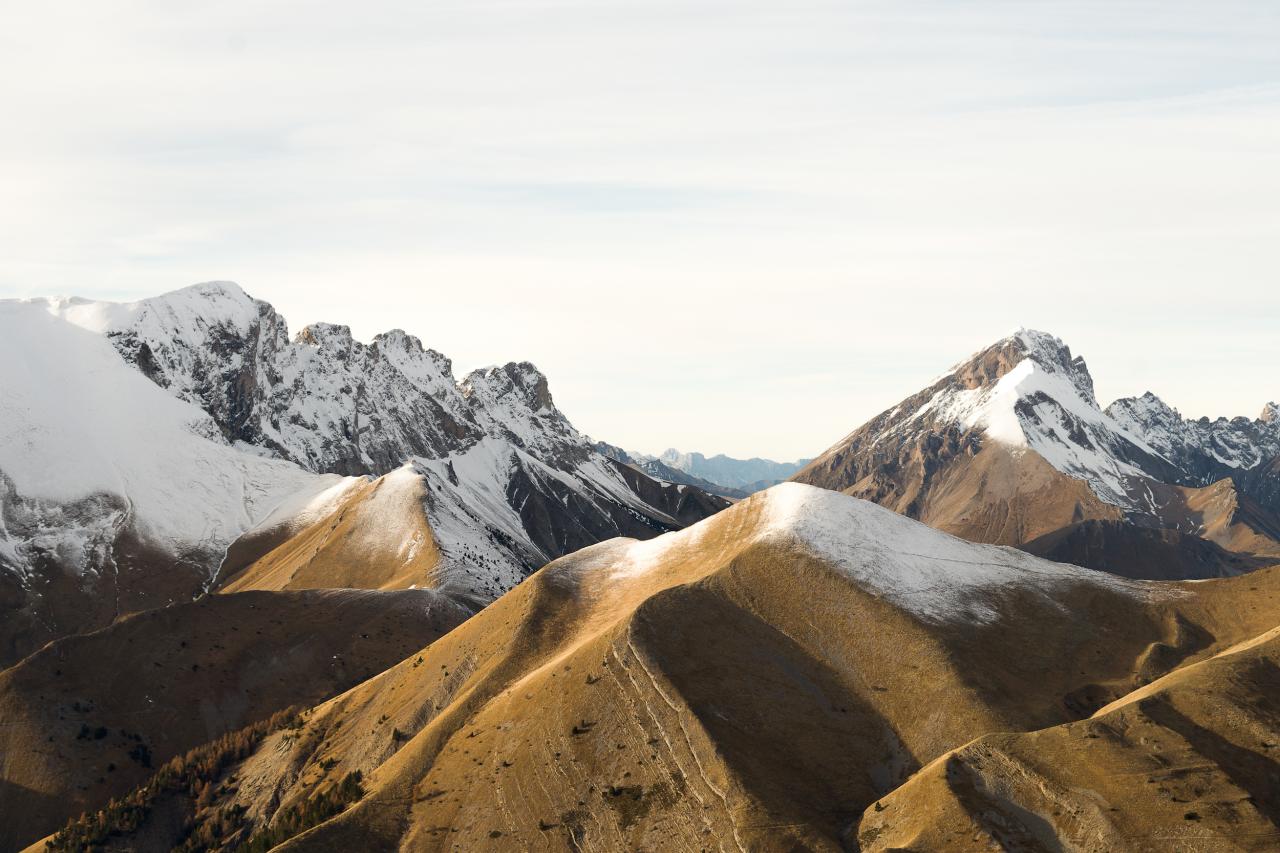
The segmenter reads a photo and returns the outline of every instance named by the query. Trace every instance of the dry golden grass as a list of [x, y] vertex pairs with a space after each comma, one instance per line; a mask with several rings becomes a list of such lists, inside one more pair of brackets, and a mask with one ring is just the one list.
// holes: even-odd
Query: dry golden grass
[[220, 593], [254, 589], [273, 590], [331, 588], [380, 589], [432, 588], [440, 556], [424, 507], [426, 483], [424, 479], [400, 471], [354, 486], [328, 513], [303, 526], [287, 522], [275, 528], [256, 531], [236, 543], [230, 551], [218, 584]]

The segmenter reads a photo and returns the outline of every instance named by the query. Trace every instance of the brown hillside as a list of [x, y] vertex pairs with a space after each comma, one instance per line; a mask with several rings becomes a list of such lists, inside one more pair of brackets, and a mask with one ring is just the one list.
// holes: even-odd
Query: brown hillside
[[231, 547], [222, 568], [218, 585], [221, 593], [263, 588], [269, 590], [329, 588], [396, 589], [433, 587], [440, 556], [425, 510], [426, 479], [404, 468], [373, 480], [357, 479], [343, 483], [331, 502], [313, 511], [286, 517], [246, 534]]
[[464, 610], [428, 591], [376, 592], [334, 590], [284, 593], [253, 592], [207, 597], [195, 602], [132, 615], [98, 632], [56, 640], [0, 676], [0, 849], [14, 849], [49, 832], [82, 810], [95, 808], [140, 783], [168, 758], [289, 706], [311, 704], [346, 689], [425, 646], [466, 618]]
[[938, 757], [986, 733], [1043, 729], [1077, 721], [1179, 666], [1201, 661], [1280, 623], [1280, 570], [1209, 583], [1152, 585], [1043, 561], [1014, 550], [969, 544], [862, 501], [792, 483], [760, 494], [696, 526], [645, 544], [616, 539], [557, 561], [422, 653], [313, 710], [300, 736], [273, 735], [235, 771], [237, 788], [210, 808], [244, 808], [229, 840], [260, 833], [360, 771], [362, 792], [351, 807], [284, 842], [280, 850], [445, 850], [612, 849], [840, 850], [854, 847], [863, 813]]
[[939, 758], [916, 777], [866, 811], [858, 834], [863, 851], [912, 850], [949, 851], [1029, 850], [1130, 851], [1272, 851], [1280, 848], [1280, 629], [1273, 629], [1197, 664], [1183, 668], [1103, 708], [1091, 718], [1035, 732], [988, 735]]

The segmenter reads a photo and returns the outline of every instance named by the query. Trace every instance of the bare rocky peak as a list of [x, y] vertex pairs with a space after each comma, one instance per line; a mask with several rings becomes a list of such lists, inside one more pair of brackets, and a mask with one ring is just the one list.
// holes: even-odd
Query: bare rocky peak
[[319, 322], [306, 325], [290, 341], [284, 319], [270, 306], [230, 283], [209, 283], [140, 302], [136, 309], [115, 319], [109, 332], [118, 351], [164, 388], [208, 411], [228, 440], [253, 444], [314, 471], [382, 475], [412, 456], [436, 459], [473, 446], [486, 437], [497, 437], [556, 458], [581, 458], [588, 446], [554, 405], [546, 377], [527, 361], [472, 372], [460, 383], [454, 378], [450, 360], [399, 328], [377, 335], [369, 344], [356, 340], [347, 325]]
[[858, 483], [872, 495], [914, 495], [947, 460], [972, 455], [991, 443], [1035, 451], [1057, 471], [1085, 482], [1105, 503], [1140, 512], [1145, 506], [1141, 483], [1147, 479], [1183, 485], [1204, 485], [1223, 476], [1228, 460], [1242, 466], [1255, 465], [1272, 447], [1259, 421], [1188, 422], [1152, 393], [1118, 402], [1104, 412], [1099, 406], [1086, 362], [1055, 335], [1024, 328], [970, 356], [926, 388], [868, 422], [827, 451], [797, 477], [802, 481], [844, 489]]
[[947, 378], [966, 389], [984, 388], [993, 385], [1025, 360], [1031, 359], [1046, 372], [1060, 374], [1069, 379], [1079, 390], [1082, 396], [1096, 405], [1093, 382], [1084, 359], [1073, 355], [1070, 349], [1060, 338], [1045, 332], [1023, 328], [973, 355], [966, 361], [956, 366]]

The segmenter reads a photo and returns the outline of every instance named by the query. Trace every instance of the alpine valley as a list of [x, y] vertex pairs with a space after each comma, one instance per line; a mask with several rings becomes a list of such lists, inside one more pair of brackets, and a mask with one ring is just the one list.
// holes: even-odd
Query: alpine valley
[[1053, 335], [1024, 329], [980, 351], [815, 457], [795, 464], [672, 451], [651, 457], [583, 436], [555, 405], [546, 376], [523, 361], [455, 377], [449, 360], [399, 329], [360, 343], [344, 325], [313, 324], [291, 336], [276, 310], [230, 283], [207, 283], [131, 304], [54, 299], [0, 301], [0, 850], [205, 851], [1265, 851], [1280, 846], [1280, 409], [1269, 403], [1258, 418], [1188, 420], [1151, 393], [1100, 406], [1085, 362]]

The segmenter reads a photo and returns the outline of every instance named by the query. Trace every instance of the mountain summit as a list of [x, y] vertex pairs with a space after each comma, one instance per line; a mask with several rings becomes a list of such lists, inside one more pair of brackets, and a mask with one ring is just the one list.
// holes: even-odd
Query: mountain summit
[[1280, 505], [1268, 497], [1274, 479], [1262, 472], [1280, 452], [1280, 428], [1274, 420], [1187, 421], [1150, 393], [1100, 408], [1086, 363], [1055, 335], [1023, 329], [974, 354], [923, 390], [868, 422], [819, 456], [793, 479], [861, 496], [977, 541], [1030, 546], [1055, 556], [1102, 568], [1116, 568], [1109, 552], [1121, 541], [1124, 549], [1166, 547], [1187, 536], [1205, 539], [1208, 544], [1184, 549], [1193, 565], [1149, 567], [1146, 572], [1193, 576], [1236, 572], [1253, 566], [1248, 557], [1280, 555]]

